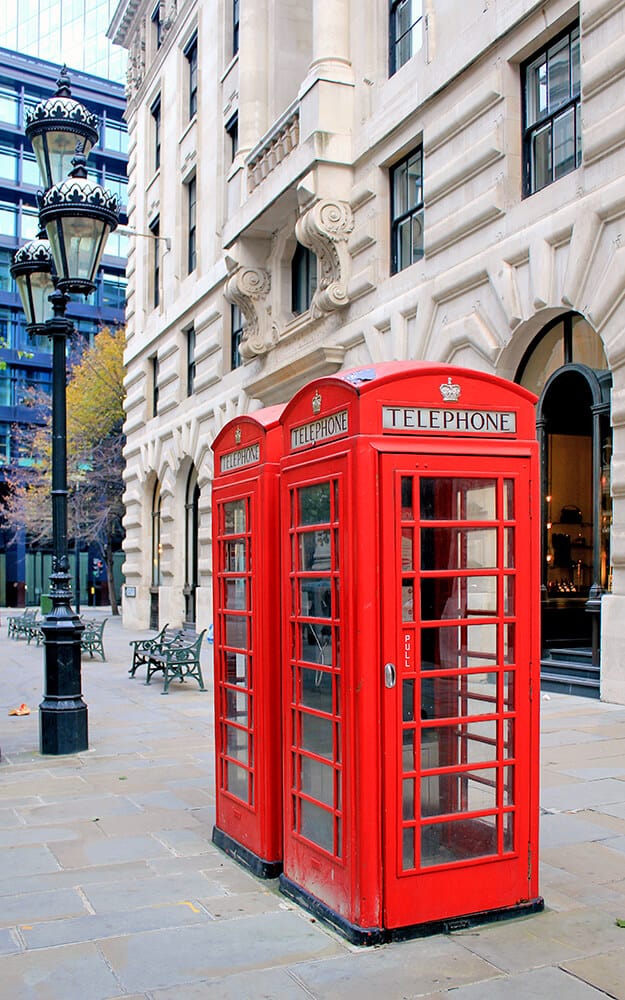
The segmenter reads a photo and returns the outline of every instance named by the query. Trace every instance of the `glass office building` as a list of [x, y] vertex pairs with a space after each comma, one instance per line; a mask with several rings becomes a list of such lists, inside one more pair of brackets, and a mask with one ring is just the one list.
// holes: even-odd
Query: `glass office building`
[[56, 63], [66, 62], [70, 68], [121, 83], [125, 81], [126, 51], [110, 42], [105, 35], [117, 5], [117, 0], [3, 0], [0, 24], [0, 46]]
[[[14, 468], [29, 463], [29, 457], [19, 454], [17, 427], [33, 420], [29, 397], [32, 387], [50, 391], [52, 378], [50, 344], [42, 337], [35, 346], [26, 334], [24, 313], [9, 269], [15, 250], [38, 233], [37, 193], [42, 186], [34, 154], [24, 131], [26, 110], [55, 93], [60, 66], [5, 49], [0, 49], [0, 497]], [[118, 193], [122, 206], [121, 225], [126, 224], [127, 160], [127, 131], [123, 118], [125, 99], [122, 85], [71, 70], [72, 95], [99, 117], [99, 142], [89, 155], [88, 170], [93, 180]], [[74, 296], [67, 309], [77, 331], [77, 345], [91, 343], [101, 326], [113, 327], [124, 322], [126, 276], [127, 237], [117, 231], [110, 236], [97, 280], [96, 292], [86, 300]], [[25, 603], [38, 603], [38, 592], [48, 584], [42, 558], [34, 580], [36, 562], [24, 537], [15, 542], [0, 529], [0, 605], [20, 606]]]

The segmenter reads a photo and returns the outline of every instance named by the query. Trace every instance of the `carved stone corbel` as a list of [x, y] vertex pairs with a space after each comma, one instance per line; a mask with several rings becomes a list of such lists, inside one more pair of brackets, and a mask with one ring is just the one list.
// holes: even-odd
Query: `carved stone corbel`
[[240, 308], [243, 318], [243, 332], [239, 350], [242, 357], [248, 359], [264, 354], [273, 347], [276, 341], [276, 332], [272, 323], [269, 304], [267, 300], [271, 287], [271, 278], [269, 272], [263, 269], [240, 265], [227, 281], [225, 291], [226, 298]]
[[317, 317], [346, 306], [349, 302], [347, 291], [351, 259], [347, 249], [347, 241], [354, 225], [351, 207], [345, 202], [322, 199], [315, 204], [298, 219], [295, 229], [297, 238], [300, 243], [314, 252], [318, 260], [318, 281], [311, 305], [311, 314]]

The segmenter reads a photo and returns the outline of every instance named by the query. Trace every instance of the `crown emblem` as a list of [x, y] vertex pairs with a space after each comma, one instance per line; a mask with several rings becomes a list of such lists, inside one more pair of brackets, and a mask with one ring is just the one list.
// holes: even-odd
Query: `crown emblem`
[[444, 401], [456, 401], [459, 399], [461, 392], [461, 386], [452, 382], [452, 378], [449, 376], [447, 383], [442, 383], [439, 388], [442, 397]]
[[240, 444], [241, 440], [242, 434], [240, 426], [237, 426], [234, 433], [235, 444]]
[[314, 415], [318, 415], [321, 410], [322, 398], [318, 390], [317, 390], [312, 400], [312, 411]]

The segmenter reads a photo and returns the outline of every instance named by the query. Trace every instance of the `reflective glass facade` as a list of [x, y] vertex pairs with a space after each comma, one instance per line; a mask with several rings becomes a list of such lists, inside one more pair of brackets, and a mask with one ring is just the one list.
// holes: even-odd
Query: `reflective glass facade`
[[61, 64], [65, 61], [69, 67], [120, 83], [124, 81], [126, 68], [126, 51], [114, 45], [106, 38], [106, 32], [117, 6], [117, 0], [3, 0], [0, 28], [0, 46]]

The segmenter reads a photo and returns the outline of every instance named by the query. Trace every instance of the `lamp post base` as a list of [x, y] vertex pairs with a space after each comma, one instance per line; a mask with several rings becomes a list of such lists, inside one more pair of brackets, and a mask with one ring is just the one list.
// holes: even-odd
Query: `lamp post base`
[[46, 688], [40, 707], [40, 753], [50, 755], [74, 754], [88, 749], [88, 719], [87, 706], [83, 700], [81, 690], [81, 640], [83, 625], [67, 603], [55, 606], [40, 627], [44, 635], [44, 653]]

